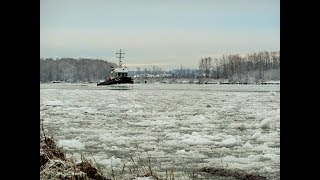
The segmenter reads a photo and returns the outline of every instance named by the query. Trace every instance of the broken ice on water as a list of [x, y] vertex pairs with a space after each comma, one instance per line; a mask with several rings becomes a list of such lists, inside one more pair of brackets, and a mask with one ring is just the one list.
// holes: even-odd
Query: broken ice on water
[[85, 86], [78, 86], [71, 84], [41, 84], [40, 99], [40, 112], [45, 128], [58, 140], [58, 144], [73, 157], [79, 159], [82, 152], [101, 166], [106, 174], [110, 173], [112, 167], [114, 171], [121, 170], [124, 163], [130, 161], [130, 158], [150, 158], [154, 168], [158, 172], [165, 172], [165, 169], [174, 167], [176, 171], [191, 170], [196, 170], [206, 166], [214, 166], [245, 170], [250, 173], [255, 173], [273, 179], [280, 179], [280, 85], [221, 85], [173, 84], [133, 84], [127, 91], [113, 90], [107, 87], [98, 87], [93, 84], [89, 84]]

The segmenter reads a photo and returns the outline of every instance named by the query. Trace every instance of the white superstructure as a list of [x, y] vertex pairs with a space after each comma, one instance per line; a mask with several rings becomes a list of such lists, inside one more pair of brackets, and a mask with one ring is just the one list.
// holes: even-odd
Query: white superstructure
[[111, 78], [121, 77], [124, 76], [128, 76], [128, 72], [127, 68], [122, 67], [120, 68], [113, 68], [111, 71]]

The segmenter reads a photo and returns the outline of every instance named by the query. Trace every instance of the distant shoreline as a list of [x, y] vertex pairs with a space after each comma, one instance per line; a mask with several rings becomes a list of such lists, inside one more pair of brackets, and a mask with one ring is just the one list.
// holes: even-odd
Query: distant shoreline
[[[213, 79], [205, 78], [201, 79], [191, 78], [154, 78], [144, 77], [140, 77], [138, 78], [133, 78], [134, 85], [135, 84], [143, 84], [147, 83], [150, 84], [154, 83], [173, 84], [232, 84], [253, 85], [280, 85], [280, 80], [269, 80], [249, 81], [235, 81], [227, 79]], [[41, 82], [40, 80], [40, 84], [91, 84], [96, 84], [104, 81], [105, 80], [102, 80], [98, 81], [92, 81], [88, 82], [84, 81], [75, 82], [57, 81], [51, 81]]]

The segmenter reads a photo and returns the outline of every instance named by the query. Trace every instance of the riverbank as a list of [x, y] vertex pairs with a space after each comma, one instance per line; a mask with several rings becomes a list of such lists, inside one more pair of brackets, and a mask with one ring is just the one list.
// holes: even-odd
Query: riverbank
[[69, 179], [88, 180], [92, 179], [103, 180], [111, 180], [104, 175], [103, 175], [99, 169], [93, 165], [93, 163], [83, 157], [81, 163], [76, 163], [71, 159], [67, 159], [65, 153], [57, 145], [53, 138], [48, 137], [44, 136], [40, 139], [40, 179]]

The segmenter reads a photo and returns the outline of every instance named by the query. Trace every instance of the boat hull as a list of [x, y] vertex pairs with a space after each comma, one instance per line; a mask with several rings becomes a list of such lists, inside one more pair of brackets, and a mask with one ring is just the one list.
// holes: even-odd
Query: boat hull
[[97, 86], [106, 85], [121, 84], [133, 84], [133, 81], [131, 77], [119, 77], [109, 80], [107, 80], [103, 82], [98, 83]]

